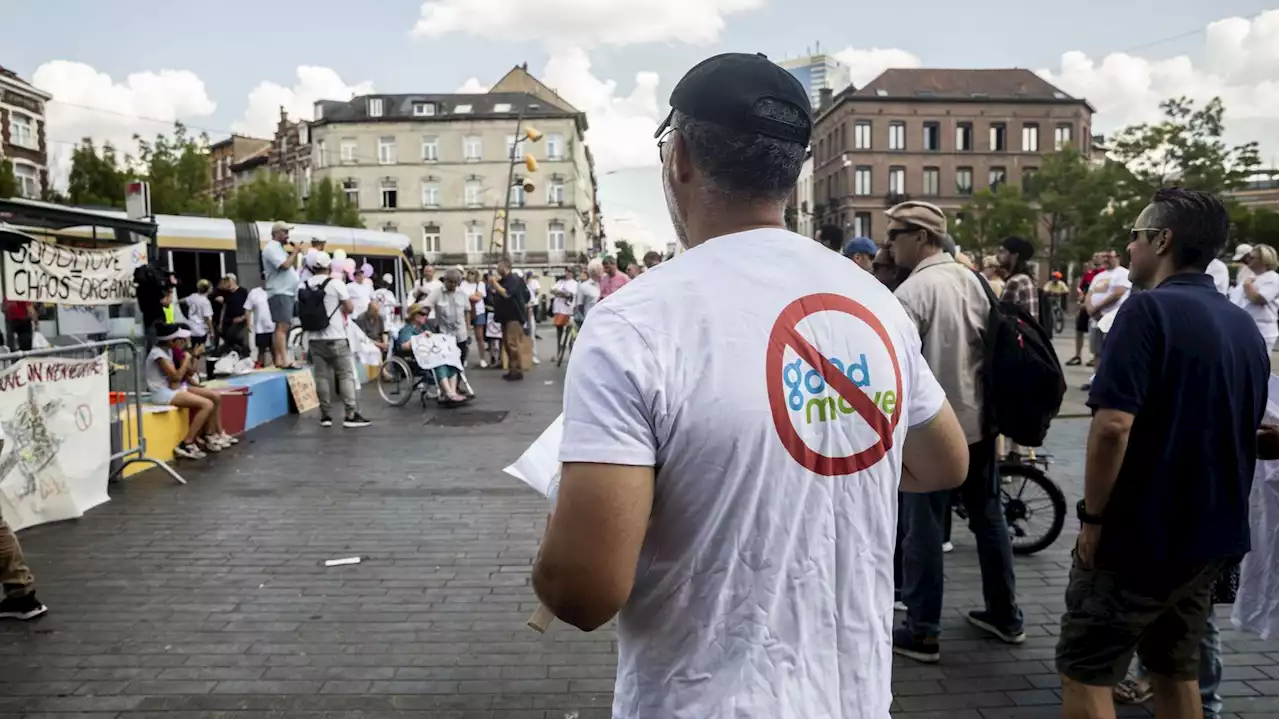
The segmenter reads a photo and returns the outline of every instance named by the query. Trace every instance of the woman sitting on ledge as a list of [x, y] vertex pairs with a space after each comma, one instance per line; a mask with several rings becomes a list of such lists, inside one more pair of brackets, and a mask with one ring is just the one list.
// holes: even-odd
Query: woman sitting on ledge
[[153, 404], [168, 405], [191, 410], [190, 427], [184, 440], [173, 452], [178, 456], [191, 459], [203, 459], [208, 451], [217, 452], [237, 442], [222, 431], [219, 417], [220, 393], [196, 385], [191, 377], [195, 364], [205, 351], [203, 345], [183, 352], [182, 358], [175, 367], [174, 348], [183, 349], [191, 335], [189, 331], [176, 324], [161, 324], [157, 330], [157, 343], [147, 355], [144, 374]]

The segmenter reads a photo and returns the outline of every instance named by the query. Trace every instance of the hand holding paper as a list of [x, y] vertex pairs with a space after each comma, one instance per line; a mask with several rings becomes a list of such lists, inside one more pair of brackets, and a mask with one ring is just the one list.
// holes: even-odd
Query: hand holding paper
[[[523, 481], [548, 499], [554, 509], [560, 478], [560, 464], [558, 458], [563, 429], [563, 415], [560, 415], [513, 464], [505, 468], [504, 472]], [[544, 633], [554, 617], [548, 609], [540, 605], [527, 622], [529, 627], [540, 633]]]

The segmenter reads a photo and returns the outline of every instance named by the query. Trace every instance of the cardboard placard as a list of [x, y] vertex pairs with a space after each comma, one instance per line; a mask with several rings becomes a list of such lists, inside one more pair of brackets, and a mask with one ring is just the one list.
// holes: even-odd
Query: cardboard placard
[[287, 380], [292, 398], [299, 414], [304, 414], [319, 407], [319, 402], [317, 394], [314, 376], [311, 370], [294, 371], [287, 374]]

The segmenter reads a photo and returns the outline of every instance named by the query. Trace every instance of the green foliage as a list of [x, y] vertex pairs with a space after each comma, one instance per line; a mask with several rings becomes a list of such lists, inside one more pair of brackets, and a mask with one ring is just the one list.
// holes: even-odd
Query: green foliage
[[963, 251], [972, 255], [981, 255], [993, 251], [1004, 238], [1015, 235], [1023, 237], [1035, 243], [1036, 210], [1017, 187], [1002, 182], [995, 189], [985, 188], [976, 191], [971, 200], [961, 208], [965, 220], [955, 224], [952, 235]]
[[356, 207], [347, 201], [344, 195], [340, 193], [330, 178], [325, 178], [314, 185], [305, 207], [304, 218], [308, 223], [348, 227], [365, 227]]
[[1100, 249], [1114, 247], [1123, 240], [1124, 232], [1120, 226], [1129, 217], [1137, 214], [1141, 206], [1132, 207], [1131, 199], [1117, 192], [1123, 185], [1127, 173], [1123, 167], [1109, 161], [1095, 167], [1073, 146], [1068, 145], [1053, 153], [1045, 155], [1040, 169], [1027, 184], [1027, 196], [1036, 205], [1040, 225], [1049, 239], [1045, 252], [1051, 266], [1057, 267], [1063, 260], [1080, 261]]
[[1238, 204], [1233, 204], [1229, 209], [1231, 221], [1231, 244], [1265, 244], [1276, 248], [1280, 235], [1280, 217], [1275, 210], [1268, 208], [1260, 208], [1250, 209]]
[[618, 268], [625, 271], [630, 265], [638, 263], [634, 254], [634, 250], [631, 244], [624, 240], [615, 241], [616, 261]]
[[195, 215], [210, 216], [215, 207], [211, 195], [211, 169], [207, 134], [189, 138], [185, 126], [176, 122], [171, 136], [157, 135], [154, 141], [147, 141], [138, 136], [133, 136], [139, 145], [139, 161], [142, 177], [150, 183], [152, 207], [156, 214]]
[[296, 187], [287, 179], [276, 174], [264, 171], [257, 174], [251, 182], [238, 186], [224, 207], [227, 217], [233, 220], [247, 222], [281, 220], [287, 222], [297, 221], [299, 215], [300, 203]]
[[20, 193], [20, 189], [13, 171], [12, 163], [7, 159], [0, 157], [0, 198], [6, 198], [17, 197]]
[[1187, 97], [1165, 100], [1160, 106], [1166, 117], [1160, 123], [1135, 125], [1121, 130], [1112, 139], [1112, 155], [1131, 172], [1127, 184], [1131, 193], [1149, 197], [1159, 188], [1173, 185], [1220, 194], [1225, 191], [1241, 187], [1261, 165], [1256, 141], [1229, 148], [1222, 140], [1224, 108], [1221, 99], [1215, 97], [1199, 110]]
[[72, 164], [69, 176], [68, 200], [73, 205], [113, 207], [125, 209], [125, 186], [131, 175], [122, 166], [117, 157], [115, 148], [108, 142], [103, 144], [100, 153], [90, 138], [86, 137], [73, 149]]

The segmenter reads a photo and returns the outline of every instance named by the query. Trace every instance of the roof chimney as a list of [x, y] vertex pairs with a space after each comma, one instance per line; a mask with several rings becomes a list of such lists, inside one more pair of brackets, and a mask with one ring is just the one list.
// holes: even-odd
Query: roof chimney
[[527, 60], [526, 62], [522, 62], [521, 67], [522, 70], [527, 72], [528, 66]]
[[819, 91], [819, 99], [818, 110], [823, 111], [830, 107], [833, 102], [833, 89], [829, 88], [821, 88]]

